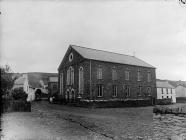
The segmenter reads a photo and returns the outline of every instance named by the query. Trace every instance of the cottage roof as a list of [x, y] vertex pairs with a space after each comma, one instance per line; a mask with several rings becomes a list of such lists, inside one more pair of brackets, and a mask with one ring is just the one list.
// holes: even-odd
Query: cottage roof
[[49, 82], [58, 82], [58, 77], [49, 77]]
[[166, 81], [156, 81], [156, 86], [159, 88], [175, 88], [175, 87], [168, 83], [170, 82]]
[[154, 68], [156, 68], [140, 59], [133, 56], [126, 55], [122, 54], [116, 53], [100, 50], [88, 48], [74, 45], [69, 45], [74, 49], [83, 57], [89, 59], [97, 60], [101, 61], [117, 63], [124, 64], [139, 66]]

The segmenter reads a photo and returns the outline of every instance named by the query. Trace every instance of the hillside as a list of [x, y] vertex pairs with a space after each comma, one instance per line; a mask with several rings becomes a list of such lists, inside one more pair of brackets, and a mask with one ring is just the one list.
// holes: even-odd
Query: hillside
[[35, 88], [37, 87], [41, 87], [42, 84], [47, 85], [49, 80], [49, 77], [54, 76], [58, 76], [58, 74], [56, 73], [50, 73], [36, 72], [30, 72], [26, 73], [28, 76], [29, 85], [30, 85]]

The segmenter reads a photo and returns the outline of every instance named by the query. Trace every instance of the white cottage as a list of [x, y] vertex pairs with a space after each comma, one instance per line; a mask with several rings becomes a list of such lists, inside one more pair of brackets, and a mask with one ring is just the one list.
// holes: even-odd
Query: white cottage
[[157, 99], [171, 98], [174, 104], [175, 102], [176, 104], [176, 98], [175, 89], [171, 84], [170, 85], [168, 81], [156, 81], [157, 91]]

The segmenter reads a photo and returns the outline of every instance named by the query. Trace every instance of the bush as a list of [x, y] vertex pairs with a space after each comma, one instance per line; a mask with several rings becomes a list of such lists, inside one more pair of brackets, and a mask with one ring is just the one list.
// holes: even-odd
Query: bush
[[28, 95], [26, 95], [28, 94], [23, 91], [23, 88], [17, 88], [12, 91], [12, 95], [14, 100], [21, 100], [26, 101]]
[[167, 105], [172, 104], [172, 99], [168, 98], [164, 98], [166, 99], [157, 99], [157, 100], [156, 104], [159, 105]]
[[126, 100], [82, 100], [75, 104], [76, 106], [87, 107], [101, 108], [112, 107], [112, 108], [115, 107], [136, 107], [147, 106], [151, 106], [152, 104], [151, 100], [150, 99], [146, 99], [142, 100], [141, 98], [141, 100], [137, 99], [130, 99]]

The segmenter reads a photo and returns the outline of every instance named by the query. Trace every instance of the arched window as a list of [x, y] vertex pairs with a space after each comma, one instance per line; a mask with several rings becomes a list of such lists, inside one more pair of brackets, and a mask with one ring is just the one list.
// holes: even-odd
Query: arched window
[[67, 80], [66, 78], [67, 82], [66, 80], [68, 86], [69, 84], [70, 86], [70, 69], [68, 69], [67, 72]]
[[147, 87], [147, 93], [150, 97], [151, 93], [151, 87]]
[[115, 67], [113, 68], [112, 69], [112, 80], [117, 80], [117, 72]]
[[74, 68], [70, 66], [68, 70], [67, 71], [67, 85], [71, 85], [74, 84]]
[[73, 85], [74, 83], [74, 68], [72, 67], [70, 67], [70, 84]]
[[102, 67], [99, 65], [97, 69], [97, 79], [102, 79]]
[[83, 67], [80, 67], [79, 70], [79, 93], [82, 94], [83, 94], [84, 84], [84, 78], [83, 74], [84, 76], [83, 71]]

